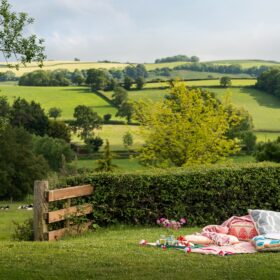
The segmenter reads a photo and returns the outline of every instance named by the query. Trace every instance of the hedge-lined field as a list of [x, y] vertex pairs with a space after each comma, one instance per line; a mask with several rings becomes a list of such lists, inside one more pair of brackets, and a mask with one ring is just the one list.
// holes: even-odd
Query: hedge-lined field
[[62, 119], [73, 119], [74, 108], [79, 105], [84, 105], [91, 106], [93, 110], [102, 116], [109, 113], [113, 115], [113, 119], [120, 119], [115, 117], [116, 112], [117, 110], [108, 103], [106, 101], [90, 91], [88, 87], [77, 87], [72, 86], [66, 87], [34, 87], [22, 86], [4, 85], [0, 84], [0, 95], [7, 96], [11, 103], [15, 97], [19, 97], [24, 98], [29, 101], [33, 100], [40, 103], [42, 107], [46, 111], [52, 107], [58, 107], [62, 109]]
[[165, 217], [174, 218], [187, 217], [190, 225], [219, 224], [232, 215], [245, 215], [248, 209], [261, 209], [280, 210], [280, 165], [254, 164], [246, 166], [216, 167], [201, 167], [197, 169], [177, 169], [163, 171], [156, 169], [144, 172], [121, 174], [90, 174], [66, 179], [69, 185], [89, 183], [94, 184], [95, 190], [92, 200], [94, 211], [93, 216], [96, 223], [103, 225], [119, 223], [132, 224], [153, 225], [155, 220], [159, 217]]
[[214, 92], [219, 99], [222, 99], [226, 93], [230, 94], [233, 104], [239, 107], [244, 107], [249, 112], [253, 119], [254, 124], [256, 131], [261, 129], [269, 131], [280, 131], [280, 99], [261, 91], [251, 88], [244, 88], [230, 88], [226, 90], [221, 88], [208, 88], [208, 90]]

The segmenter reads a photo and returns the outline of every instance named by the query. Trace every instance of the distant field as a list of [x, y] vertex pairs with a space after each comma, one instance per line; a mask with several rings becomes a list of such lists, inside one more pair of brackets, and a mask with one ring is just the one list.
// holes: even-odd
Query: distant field
[[[119, 167], [115, 170], [118, 171], [128, 171], [143, 170], [148, 168], [139, 164], [137, 159], [113, 159], [113, 164], [117, 165]], [[97, 167], [97, 160], [87, 159], [80, 159], [79, 161], [78, 159], [77, 167], [80, 168], [91, 168], [93, 169]]]
[[24, 98], [29, 101], [33, 100], [40, 103], [46, 111], [52, 107], [60, 107], [62, 110], [62, 119], [72, 119], [73, 117], [74, 108], [78, 105], [85, 105], [90, 106], [101, 116], [108, 113], [112, 114], [114, 120], [115, 119], [116, 109], [109, 104], [101, 98], [97, 96], [93, 93], [86, 87], [34, 87], [14, 86], [4, 85], [0, 84], [0, 95], [7, 96], [11, 102], [15, 97], [19, 97]]
[[[156, 89], [148, 88], [138, 91], [140, 90], [133, 90], [128, 92], [128, 96], [130, 100], [132, 100], [136, 101], [141, 99], [145, 100], [150, 99], [154, 101], [158, 101], [162, 99], [168, 92], [169, 89], [168, 88], [164, 89], [162, 89], [154, 88]], [[104, 95], [110, 99], [112, 98], [113, 91], [109, 91], [107, 92], [103, 92]]]
[[[200, 81], [187, 81], [186, 84], [188, 86], [193, 86], [197, 87], [204, 86], [202, 87], [213, 86], [220, 86], [220, 80], [202, 80]], [[248, 86], [252, 86], [256, 84], [256, 79], [232, 79], [232, 86], [237, 87]]]
[[224, 76], [228, 76], [234, 78], [251, 78], [251, 76], [247, 74], [229, 74], [210, 72], [204, 72], [185, 70], [177, 70], [172, 72], [172, 76], [173, 78], [188, 79], [206, 79], [211, 77], [212, 78], [220, 78]]
[[254, 124], [256, 130], [262, 129], [276, 131], [280, 131], [280, 100], [275, 97], [258, 90], [250, 88], [231, 88], [227, 90], [218, 88], [208, 88], [209, 91], [215, 92], [218, 98], [221, 99], [228, 93], [231, 95], [232, 102], [239, 107], [244, 107], [250, 113], [253, 118]]
[[[232, 102], [239, 107], [244, 107], [251, 114], [253, 118], [254, 124], [256, 130], [263, 130], [280, 131], [280, 100], [277, 98], [266, 93], [252, 88], [240, 87], [237, 88], [233, 87], [228, 89], [211, 87], [207, 88], [207, 85], [210, 86], [216, 85], [214, 81], [194, 81], [190, 82], [185, 82], [191, 86], [201, 86], [205, 87], [210, 91], [216, 93], [218, 98], [222, 100], [225, 94], [230, 94]], [[129, 97], [131, 100], [148, 99], [155, 101], [162, 99], [169, 90], [166, 88], [151, 88], [152, 86], [156, 86], [156, 84], [147, 84], [147, 88], [140, 91], [129, 91]], [[253, 84], [255, 80], [241, 81], [235, 80], [237, 81], [233, 81], [236, 85], [240, 84], [244, 86]], [[106, 95], [110, 98], [113, 92], [107, 92]], [[163, 87], [168, 84], [160, 83], [159, 85]]]
[[247, 74], [227, 74], [211, 72], [203, 72], [187, 70], [175, 70], [171, 72], [171, 76], [166, 77], [162, 76], [155, 76], [151, 74], [149, 76], [149, 80], [157, 79], [164, 80], [176, 79], [210, 79], [208, 78], [218, 79], [225, 75], [230, 77], [233, 78], [239, 79], [246, 78], [251, 78], [251, 76]]
[[[142, 145], [143, 141], [139, 135], [138, 133], [139, 129], [139, 126], [125, 125], [104, 125], [103, 124], [102, 129], [98, 130], [95, 131], [95, 135], [100, 137], [105, 140], [108, 139], [110, 143], [110, 146], [111, 150], [115, 151], [126, 150], [126, 149], [123, 144], [123, 136], [126, 132], [130, 132], [132, 134], [133, 138], [133, 144], [132, 149], [136, 149], [140, 147]], [[78, 143], [82, 143], [81, 139], [79, 139], [77, 135], [73, 135], [72, 138], [72, 142]], [[104, 146], [101, 148], [101, 152], [103, 150]]]
[[[99, 62], [81, 61], [45, 61], [42, 70], [68, 69], [70, 71], [77, 69], [84, 70], [92, 68], [99, 68], [108, 69], [115, 68], [122, 69], [131, 64], [136, 66], [136, 63], [116, 63], [112, 62], [108, 63]], [[219, 60], [217, 61], [208, 61], [205, 63], [211, 63], [220, 65], [224, 65], [239, 64], [243, 67], [246, 68], [263, 65], [272, 66], [280, 66], [280, 63], [266, 61], [254, 60]], [[172, 75], [176, 77], [187, 78], [206, 78], [210, 75], [215, 78], [218, 78], [224, 75], [220, 73], [205, 72], [185, 71], [174, 71], [176, 72]], [[25, 73], [40, 69], [35, 62], [27, 65], [26, 67], [22, 67], [18, 70], [8, 68], [3, 61], [0, 65], [0, 72], [11, 71], [15, 72], [16, 76], [20, 76]], [[144, 63], [148, 71], [153, 70], [157, 68], [162, 68], [167, 67], [172, 69], [177, 66], [188, 63], [189, 62], [171, 62], [169, 63]], [[230, 75], [230, 76], [235, 77], [251, 77], [245, 74]]]
[[[202, 87], [213, 86], [220, 86], [220, 80], [218, 79], [214, 79], [208, 80], [206, 79], [204, 80], [187, 81], [184, 83], [188, 86], [192, 87], [192, 86], [197, 87], [204, 86]], [[255, 85], [256, 81], [256, 79], [232, 79], [232, 86], [251, 86]], [[165, 88], [169, 86], [169, 83], [167, 82], [161, 82], [159, 83], [146, 83], [144, 87], [144, 89], [161, 88]]]
[[217, 60], [215, 61], [208, 61], [206, 62], [211, 63], [219, 65], [227, 65], [238, 64], [242, 66], [244, 68], [249, 68], [255, 66], [257, 67], [262, 65], [271, 66], [276, 66], [280, 67], [280, 62], [276, 62], [261, 60]]
[[260, 142], [266, 142], [270, 140], [270, 141], [274, 141], [275, 140], [279, 137], [280, 137], [280, 131], [279, 133], [263, 132], [255, 132], [255, 134], [257, 137], [257, 141]]
[[125, 67], [130, 64], [122, 63], [105, 63], [91, 62], [87, 62], [79, 61], [81, 62], [69, 61], [46, 61], [45, 60], [43, 68], [39, 68], [36, 63], [32, 63], [27, 65], [26, 67], [22, 67], [18, 70], [13, 69], [8, 67], [3, 63], [0, 64], [0, 72], [11, 71], [13, 71], [17, 76], [21, 76], [22, 74], [30, 72], [41, 69], [45, 70], [68, 69], [70, 71], [74, 71], [75, 69], [84, 70], [92, 68], [101, 68], [106, 69], [117, 68], [121, 69], [125, 68]]

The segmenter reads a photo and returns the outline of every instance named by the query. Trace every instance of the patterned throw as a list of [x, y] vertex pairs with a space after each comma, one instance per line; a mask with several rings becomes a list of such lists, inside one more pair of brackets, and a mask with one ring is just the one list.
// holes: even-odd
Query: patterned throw
[[280, 212], [269, 211], [265, 210], [249, 210], [249, 213], [253, 220], [259, 235], [264, 235], [268, 233], [279, 233], [280, 231]]
[[255, 247], [257, 251], [280, 251], [280, 240], [278, 239], [270, 239], [263, 237], [265, 236], [260, 235], [255, 237], [252, 240], [252, 242]]
[[195, 245], [193, 244], [189, 246], [161, 246], [157, 243], [147, 243], [144, 245], [152, 246], [164, 249], [164, 250], [172, 248], [175, 249], [186, 252], [187, 253], [198, 253], [208, 255], [216, 255], [223, 256], [237, 254], [242, 254], [255, 253], [257, 252], [254, 246], [249, 242], [240, 242], [240, 243], [232, 245], [223, 246], [211, 245], [207, 246]]

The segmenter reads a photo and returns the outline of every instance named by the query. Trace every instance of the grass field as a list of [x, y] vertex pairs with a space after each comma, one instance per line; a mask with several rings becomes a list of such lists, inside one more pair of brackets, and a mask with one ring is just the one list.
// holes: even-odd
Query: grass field
[[[200, 80], [190, 81], [186, 81], [185, 84], [190, 87], [199, 87], [216, 86], [220, 86], [220, 80], [218, 79], [213, 79], [209, 80], [205, 79], [207, 80]], [[232, 79], [232, 86], [235, 87], [254, 86], [256, 83], [256, 79]], [[165, 88], [169, 86], [169, 83], [167, 82], [160, 82], [158, 83], [147, 83], [145, 84], [144, 89], [159, 88]]]
[[[24, 202], [11, 203], [7, 201], [0, 201], [0, 205], [2, 206], [9, 205], [10, 209], [6, 211], [4, 210], [0, 210], [0, 247], [1, 245], [1, 241], [6, 240], [10, 240], [12, 237], [13, 232], [14, 234], [15, 224], [12, 222], [22, 223], [24, 220], [32, 217], [32, 211], [24, 210], [17, 210], [18, 206], [25, 204], [29, 204], [33, 202], [30, 198], [29, 200], [28, 200]], [[0, 275], [0, 279], [4, 279], [2, 278], [1, 277], [1, 273]]]
[[[17, 204], [12, 206], [12, 210], [0, 215], [1, 234], [0, 241], [0, 279], [60, 279], [105, 279], [149, 279], [153, 280], [174, 279], [214, 280], [225, 279], [253, 279], [279, 279], [279, 269], [280, 253], [259, 253], [244, 255], [237, 255], [224, 257], [208, 256], [192, 253], [188, 254], [171, 249], [166, 250], [141, 246], [137, 244], [142, 238], [152, 242], [158, 239], [160, 235], [164, 233], [163, 229], [156, 227], [141, 227], [117, 226], [98, 230], [94, 232], [90, 232], [79, 237], [69, 237], [57, 242], [21, 242], [11, 241], [9, 229], [12, 225], [12, 220], [16, 217], [19, 222], [31, 216], [31, 212], [16, 209]], [[176, 235], [184, 235], [199, 231], [199, 228], [181, 228]]]
[[[110, 146], [111, 150], [115, 151], [126, 150], [124, 146], [123, 145], [123, 136], [126, 132], [130, 132], [132, 134], [133, 138], [133, 144], [132, 149], [136, 149], [140, 147], [143, 142], [141, 138], [138, 133], [139, 129], [139, 126], [127, 125], [104, 125], [103, 124], [102, 129], [98, 130], [95, 131], [95, 135], [100, 136], [103, 140], [108, 139], [110, 142]], [[72, 135], [72, 142], [78, 143], [82, 143], [81, 139], [76, 135]], [[102, 146], [101, 150], [102, 152], [103, 148]]]
[[277, 139], [279, 136], [280, 138], [280, 132], [276, 133], [270, 132], [255, 132], [255, 134], [257, 137], [257, 141], [259, 142], [263, 141], [261, 142], [267, 142], [268, 140], [273, 141]]
[[280, 131], [280, 100], [277, 98], [264, 92], [255, 89], [249, 88], [231, 88], [227, 90], [223, 89], [215, 88], [209, 88], [210, 91], [215, 92], [218, 98], [222, 99], [227, 92], [231, 95], [232, 103], [239, 107], [244, 107], [251, 115], [253, 119], [254, 125], [256, 130], [261, 129], [269, 130], [274, 131]]
[[[199, 87], [203, 85], [204, 88], [216, 94], [218, 98], [222, 100], [226, 94], [229, 94], [233, 103], [234, 104], [239, 107], [244, 107], [251, 114], [253, 118], [254, 124], [256, 130], [263, 130], [275, 132], [280, 132], [280, 100], [277, 98], [262, 91], [257, 90], [252, 88], [244, 87], [233, 87], [228, 89], [211, 87], [207, 88], [207, 81], [200, 81], [198, 82], [186, 82]], [[154, 101], [161, 100], [168, 91], [168, 89], [155, 88], [154, 90], [151, 86], [149, 83], [149, 88], [138, 91], [129, 91], [129, 98], [133, 100], [146, 99], [150, 99]], [[112, 91], [105, 94], [110, 98]], [[210, 84], [214, 81], [209, 81]]]
[[214, 61], [208, 61], [208, 63], [212, 63], [218, 65], [227, 65], [238, 64], [242, 66], [243, 68], [247, 68], [254, 67], [254, 66], [258, 67], [262, 65], [269, 66], [274, 66], [279, 67], [280, 65], [280, 63], [278, 62], [269, 61], [263, 60], [218, 60]]
[[[148, 168], [147, 167], [140, 165], [137, 160], [138, 159], [113, 159], [113, 164], [117, 166], [118, 167], [114, 170], [117, 172], [132, 171], [140, 170], [144, 170]], [[95, 169], [97, 166], [97, 161], [92, 159], [79, 159], [77, 163], [77, 167], [80, 168], [88, 168]]]
[[78, 105], [84, 105], [91, 106], [93, 110], [97, 112], [101, 117], [105, 114], [111, 113], [114, 119], [119, 119], [115, 117], [116, 109], [109, 104], [101, 98], [96, 95], [90, 91], [88, 87], [28, 87], [22, 86], [4, 85], [0, 84], [0, 95], [7, 96], [11, 102], [15, 97], [19, 97], [24, 98], [29, 101], [33, 100], [40, 103], [47, 113], [48, 109], [52, 107], [60, 107], [62, 110], [62, 119], [72, 119], [73, 117], [74, 108]]
[[71, 61], [46, 61], [45, 60], [43, 68], [39, 68], [36, 63], [32, 63], [27, 65], [26, 67], [22, 67], [18, 70], [12, 69], [14, 68], [9, 68], [3, 63], [0, 64], [0, 72], [12, 71], [17, 75], [15, 76], [20, 76], [26, 73], [27, 73], [40, 69], [45, 70], [68, 69], [69, 71], [73, 71], [76, 69], [82, 70], [86, 70], [92, 68], [98, 68], [107, 69], [116, 68], [121, 69], [125, 68], [125, 67], [130, 64], [124, 63], [107, 63], [89, 62], [77, 61], [79, 62]]

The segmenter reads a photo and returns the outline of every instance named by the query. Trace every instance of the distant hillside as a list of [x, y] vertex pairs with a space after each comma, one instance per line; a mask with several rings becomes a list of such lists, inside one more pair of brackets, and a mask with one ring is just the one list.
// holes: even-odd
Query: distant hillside
[[[136, 63], [97, 62], [83, 61], [45, 61], [42, 69], [47, 70], [63, 69], [67, 69], [70, 71], [74, 71], [75, 69], [84, 70], [92, 68], [97, 68], [110, 69], [114, 68], [123, 69], [129, 65], [136, 65]], [[280, 66], [280, 62], [273, 61], [259, 60], [217, 60], [215, 61], [206, 61], [201, 63], [210, 63], [218, 65], [227, 65], [238, 64], [245, 68], [249, 68], [255, 66], [257, 67], [262, 65], [271, 66]], [[10, 70], [14, 72], [16, 76], [20, 76], [25, 73], [40, 69], [36, 63], [32, 63], [25, 67], [22, 67], [18, 70], [8, 68], [4, 62], [0, 62], [0, 72], [5, 72]], [[185, 64], [191, 62], [179, 61], [176, 62], [156, 63], [145, 63], [146, 68], [149, 72], [149, 70], [153, 70], [157, 68], [168, 68], [172, 69], [177, 66]]]
[[262, 65], [269, 66], [280, 66], [280, 62], [275, 61], [261, 60], [217, 60], [213, 61], [206, 61], [206, 63], [210, 63], [218, 65], [229, 65], [238, 64], [242, 66], [243, 68], [258, 67]]

